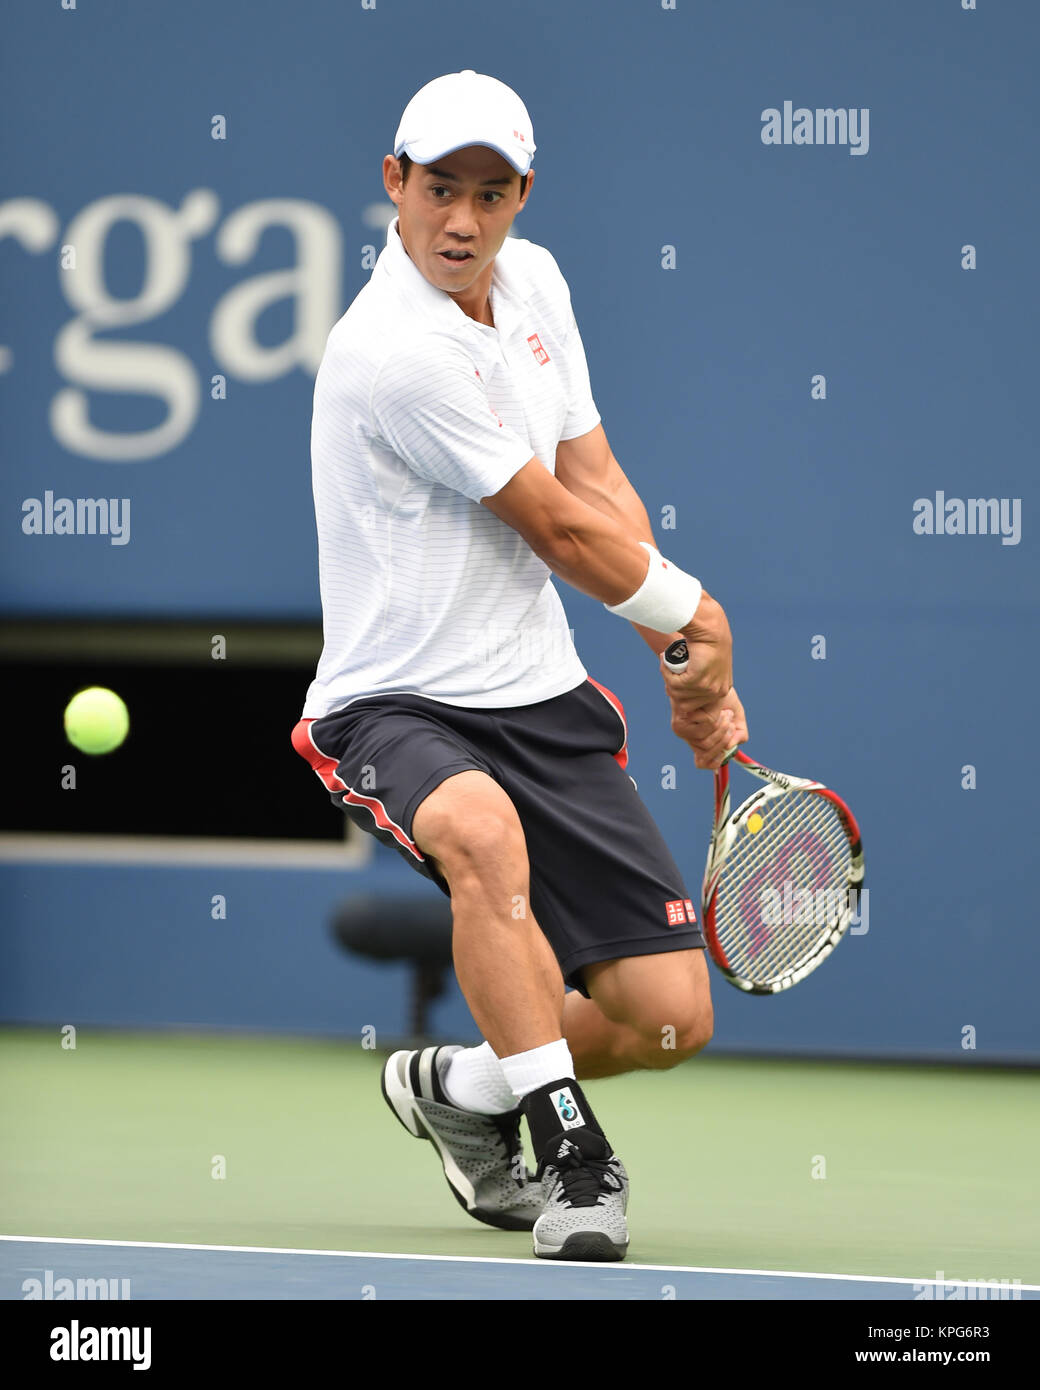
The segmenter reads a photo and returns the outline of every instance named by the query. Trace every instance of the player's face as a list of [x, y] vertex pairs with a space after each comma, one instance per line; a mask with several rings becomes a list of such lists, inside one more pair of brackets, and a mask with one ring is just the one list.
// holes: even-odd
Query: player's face
[[502, 156], [483, 146], [471, 146], [441, 158], [431, 165], [412, 165], [406, 185], [400, 186], [398, 162], [389, 156], [383, 167], [388, 191], [398, 208], [400, 233], [407, 252], [430, 284], [453, 295], [465, 298], [468, 290], [480, 290], [482, 278], [490, 283], [490, 267], [508, 233], [512, 220], [529, 196], [534, 171], [529, 176], [523, 200], [520, 196], [520, 176]]

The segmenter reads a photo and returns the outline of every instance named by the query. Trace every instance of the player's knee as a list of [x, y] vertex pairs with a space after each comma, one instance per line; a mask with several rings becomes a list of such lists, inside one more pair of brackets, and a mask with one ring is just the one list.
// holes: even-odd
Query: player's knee
[[645, 1062], [649, 1069], [668, 1069], [675, 1066], [697, 1054], [709, 1043], [713, 1034], [713, 1015], [710, 1003], [688, 1015], [680, 1017], [676, 1021], [656, 1020], [641, 1030], [645, 1048]]
[[456, 883], [484, 878], [495, 872], [512, 872], [519, 864], [526, 868], [526, 845], [522, 827], [514, 806], [502, 788], [482, 772], [468, 771], [446, 780], [419, 805], [413, 821], [413, 833], [420, 849], [435, 860], [454, 890]]
[[484, 814], [476, 821], [466, 826], [459, 826], [450, 843], [447, 853], [440, 856], [449, 870], [449, 881], [454, 883], [461, 879], [484, 879], [526, 870], [526, 847], [522, 828], [517, 818], [493, 809]]

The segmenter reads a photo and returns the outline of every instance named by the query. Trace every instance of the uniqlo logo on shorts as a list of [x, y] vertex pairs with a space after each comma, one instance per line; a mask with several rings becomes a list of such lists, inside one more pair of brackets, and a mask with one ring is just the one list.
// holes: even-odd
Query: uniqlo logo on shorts
[[536, 334], [528, 336], [527, 340], [531, 346], [535, 358], [541, 366], [550, 361], [549, 355], [540, 342], [539, 336]]
[[686, 923], [687, 919], [686, 912], [686, 906], [683, 900], [674, 900], [666, 903], [666, 907], [667, 925], [674, 926]]

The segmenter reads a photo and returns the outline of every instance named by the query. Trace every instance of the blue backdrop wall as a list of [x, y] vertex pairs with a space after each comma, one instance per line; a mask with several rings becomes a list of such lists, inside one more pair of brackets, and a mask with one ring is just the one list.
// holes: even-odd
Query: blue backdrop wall
[[[812, 773], [847, 794], [863, 821], [870, 893], [868, 931], [848, 941], [822, 974], [785, 1001], [720, 1000], [719, 1038], [841, 1047], [855, 1019], [856, 1045], [957, 1052], [972, 1026], [979, 1054], [1040, 1055], [1026, 982], [1040, 967], [1029, 879], [1036, 821], [1019, 748], [1029, 749], [1037, 676], [1035, 241], [1035, 78], [1040, 11], [1032, 2], [745, 0], [529, 0], [521, 9], [474, 0], [143, 5], [14, 1], [6, 7], [3, 105], [11, 142], [0, 209], [3, 594], [9, 611], [32, 614], [318, 618], [308, 452], [310, 388], [327, 330], [365, 281], [389, 214], [379, 172], [405, 101], [430, 77], [469, 66], [498, 76], [521, 92], [535, 123], [537, 184], [516, 232], [551, 248], [569, 280], [607, 435], [658, 526], [661, 549], [700, 576], [729, 610], [754, 751], [774, 766]], [[695, 886], [709, 822], [710, 782], [667, 729], [667, 707], [650, 653], [594, 602], [564, 590], [585, 665], [624, 700], [630, 720], [633, 776]], [[129, 499], [129, 529], [119, 536], [32, 534], [25, 520], [48, 496]], [[959, 533], [959, 506], [993, 498], [986, 534]]]

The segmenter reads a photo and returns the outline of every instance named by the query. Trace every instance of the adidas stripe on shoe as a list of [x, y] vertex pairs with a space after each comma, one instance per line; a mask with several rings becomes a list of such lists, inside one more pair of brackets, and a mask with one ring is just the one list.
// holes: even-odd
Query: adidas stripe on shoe
[[495, 1117], [466, 1111], [450, 1104], [441, 1084], [441, 1076], [459, 1045], [396, 1052], [387, 1060], [382, 1073], [382, 1094], [400, 1123], [415, 1137], [431, 1141], [438, 1154], [448, 1185], [459, 1204], [478, 1221], [505, 1230], [531, 1230], [542, 1209], [542, 1189], [526, 1168], [520, 1136], [520, 1108]]

